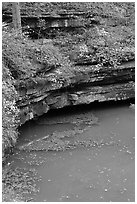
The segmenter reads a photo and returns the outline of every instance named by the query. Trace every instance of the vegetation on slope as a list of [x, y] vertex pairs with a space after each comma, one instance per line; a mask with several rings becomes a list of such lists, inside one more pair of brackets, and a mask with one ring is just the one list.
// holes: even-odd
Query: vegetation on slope
[[16, 142], [18, 133], [17, 131], [17, 127], [19, 123], [18, 116], [19, 111], [17, 107], [16, 108], [16, 103], [18, 96], [14, 86], [14, 80], [10, 72], [7, 67], [3, 63], [2, 72], [2, 112], [2, 131], [3, 129], [2, 136], [2, 142], [3, 154], [3, 158], [4, 160], [5, 153], [6, 151], [14, 146]]
[[[21, 9], [21, 13], [24, 14], [28, 15], [28, 16], [44, 14], [50, 13], [51, 14], [58, 14], [68, 12], [85, 12], [94, 15], [102, 16], [107, 17], [112, 17], [112, 16], [118, 19], [120, 18], [124, 18], [125, 17], [130, 15], [128, 14], [133, 14], [135, 10], [135, 3], [133, 2], [20, 2]], [[11, 3], [9, 2], [3, 2], [3, 12], [11, 12]]]
[[[58, 28], [45, 30], [44, 21], [41, 25], [41, 31], [44, 30], [44, 32], [48, 38], [52, 38], [52, 43], [39, 44], [39, 43], [30, 41], [30, 42], [19, 39], [21, 44], [18, 46], [18, 42], [16, 38], [13, 42], [5, 42], [11, 47], [14, 51], [14, 55], [18, 56], [20, 61], [14, 62], [13, 65], [15, 64], [19, 67], [21, 63], [22, 70], [27, 67], [27, 72], [29, 68], [31, 74], [36, 73], [37, 67], [44, 67], [45, 71], [46, 69], [50, 70], [51, 67], [55, 68], [60, 65], [61, 65], [64, 60], [64, 54], [73, 64], [79, 64], [85, 60], [90, 61], [90, 64], [94, 64], [109, 65], [114, 66], [124, 61], [133, 60], [135, 55], [135, 44], [134, 46], [135, 38], [135, 10], [133, 2], [114, 2], [110, 3], [106, 2], [102, 3], [98, 2], [47, 2], [49, 3], [43, 2], [20, 2], [21, 12], [22, 15], [32, 16], [36, 16], [38, 17], [42, 15], [49, 14], [52, 16], [55, 16], [62, 13], [73, 14], [75, 19], [78, 21], [83, 21], [82, 27], [74, 27], [62, 28], [64, 29]], [[11, 3], [3, 3], [3, 13], [11, 12]], [[93, 17], [98, 22], [97, 25], [92, 24], [91, 20]], [[65, 66], [67, 67], [70, 62], [65, 60]], [[78, 12], [82, 12], [82, 15], [78, 16], [75, 14]], [[17, 45], [17, 52], [14, 49]]]
[[[43, 43], [43, 41], [38, 41], [32, 42], [34, 41], [30, 40], [23, 35], [21, 35], [17, 32], [13, 31], [11, 33], [3, 32], [3, 44], [2, 42], [3, 50], [3, 60], [6, 65], [10, 70], [14, 79], [18, 80], [23, 83], [27, 83], [28, 80], [31, 83], [34, 79], [34, 83], [36, 83], [38, 77], [43, 78], [42, 73], [51, 73], [56, 69], [60, 69], [63, 73], [62, 77], [67, 77], [72, 74], [71, 71], [71, 64], [69, 60], [64, 56], [60, 52], [58, 48], [54, 46], [52, 42], [48, 41]], [[26, 79], [26, 82], [24, 82], [24, 79]], [[58, 75], [58, 71], [56, 74]]]
[[55, 45], [59, 47], [61, 51], [68, 56], [74, 63], [78, 64], [86, 59], [91, 62], [95, 64], [108, 65], [114, 66], [124, 61], [134, 60], [135, 56], [135, 21], [134, 16], [135, 12], [134, 7], [134, 3], [95, 3], [84, 3], [72, 4], [74, 9], [75, 6], [76, 12], [81, 4], [81, 10], [87, 14], [89, 12], [93, 15], [94, 19], [99, 21], [98, 25], [93, 25], [90, 21], [90, 17], [83, 17], [87, 21], [89, 21], [89, 24], [86, 24], [82, 27], [71, 29], [71, 28], [65, 32], [63, 31], [55, 33], [53, 41]]

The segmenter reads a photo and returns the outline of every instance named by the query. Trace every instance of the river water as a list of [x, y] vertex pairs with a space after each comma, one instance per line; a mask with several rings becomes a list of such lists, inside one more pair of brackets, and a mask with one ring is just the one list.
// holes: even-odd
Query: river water
[[[20, 138], [17, 145], [19, 147], [33, 140], [36, 140], [45, 136], [49, 137], [55, 132], [63, 133], [65, 131], [74, 130], [76, 126], [85, 129], [74, 136], [67, 137], [67, 142], [75, 142], [75, 138], [81, 142], [88, 145], [77, 145], [72, 149], [67, 149], [63, 151], [24, 151], [16, 150], [9, 160], [12, 165], [12, 168], [17, 167], [22, 168], [35, 169], [40, 177], [40, 180], [35, 183], [39, 191], [33, 195], [29, 195], [34, 202], [110, 202], [108, 201], [117, 202], [135, 202], [135, 163], [134, 159], [135, 151], [135, 118], [134, 109], [129, 108], [129, 104], [121, 105], [111, 105], [103, 107], [89, 108], [83, 111], [87, 117], [89, 122], [89, 115], [94, 114], [98, 119], [97, 124], [87, 124], [79, 123], [79, 125], [68, 121], [73, 121], [73, 118], [78, 118], [79, 114], [83, 113], [82, 109], [76, 112], [69, 113], [53, 114], [52, 115], [48, 114], [40, 118], [36, 121], [31, 121], [20, 128]], [[92, 146], [88, 142], [92, 140]]]

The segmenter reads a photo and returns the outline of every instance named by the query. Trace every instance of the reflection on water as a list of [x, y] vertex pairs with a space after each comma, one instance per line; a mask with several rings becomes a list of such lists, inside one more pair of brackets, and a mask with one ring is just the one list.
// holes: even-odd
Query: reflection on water
[[[101, 109], [87, 110], [86, 114], [93, 114], [99, 118], [99, 124], [88, 127], [87, 130], [76, 136], [78, 140], [89, 141], [90, 138], [99, 144], [91, 147], [83, 147], [79, 146], [78, 148], [64, 151], [31, 151], [33, 152], [18, 151], [11, 157], [10, 161], [13, 167], [30, 168], [35, 168], [42, 179], [36, 183], [40, 191], [33, 197], [33, 201], [40, 202], [48, 201], [57, 202], [100, 202], [106, 202], [110, 201], [117, 202], [134, 202], [134, 186], [135, 176], [134, 149], [135, 137], [134, 110], [130, 109], [126, 104], [125, 106], [112, 107]], [[47, 121], [55, 121], [48, 124], [45, 124], [47, 120], [43, 118], [38, 120], [43, 124], [39, 124], [35, 122], [30, 123], [22, 127], [21, 132], [21, 138], [18, 143], [19, 146], [27, 142], [44, 136], [52, 133], [55, 131], [64, 131], [73, 129], [75, 124], [65, 123], [53, 123], [58, 120], [58, 116], [54, 116]], [[69, 114], [68, 116], [64, 116], [66, 121], [70, 116]], [[74, 112], [71, 116], [74, 116]], [[81, 127], [83, 127], [81, 123]]]

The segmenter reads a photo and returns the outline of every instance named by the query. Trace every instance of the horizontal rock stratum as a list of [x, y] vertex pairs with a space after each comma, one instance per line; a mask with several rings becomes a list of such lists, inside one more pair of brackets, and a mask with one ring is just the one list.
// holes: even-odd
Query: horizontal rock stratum
[[88, 104], [96, 101], [100, 102], [105, 101], [113, 101], [130, 99], [135, 97], [135, 85], [134, 81], [135, 77], [135, 66], [134, 61], [131, 62], [125, 63], [116, 67], [116, 68], [111, 67], [107, 68], [103, 67], [98, 67], [94, 65], [86, 67], [75, 67], [75, 76], [69, 76], [69, 74], [67, 79], [63, 78], [61, 72], [57, 75], [58, 70], [56, 70], [52, 73], [45, 75], [45, 78], [38, 78], [36, 82], [25, 84], [27, 85], [23, 87], [19, 86], [18, 88], [18, 92], [20, 95], [20, 99], [18, 102], [18, 106], [20, 107], [20, 111], [21, 123], [41, 115], [47, 112], [51, 109], [57, 109], [62, 108], [66, 106], [69, 106], [81, 104]]

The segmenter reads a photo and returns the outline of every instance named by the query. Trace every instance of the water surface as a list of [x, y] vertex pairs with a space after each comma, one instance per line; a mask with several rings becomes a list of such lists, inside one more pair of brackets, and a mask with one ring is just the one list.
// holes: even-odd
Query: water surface
[[[79, 134], [75, 135], [75, 139], [89, 143], [90, 140], [95, 141], [95, 145], [85, 147], [80, 145], [74, 149], [69, 149], [65, 151], [35, 151], [29, 152], [17, 150], [10, 159], [12, 167], [29, 168], [35, 168], [41, 178], [36, 184], [39, 190], [35, 195], [31, 195], [33, 201], [40, 202], [48, 201], [57, 202], [106, 202], [110, 201], [115, 202], [134, 202], [135, 198], [134, 189], [135, 175], [135, 164], [134, 160], [135, 144], [135, 122], [134, 110], [129, 108], [129, 104], [127, 105], [120, 105], [100, 108], [84, 110], [67, 114], [47, 116], [41, 117], [38, 121], [26, 123], [20, 130], [20, 135], [21, 137], [18, 142], [17, 146], [20, 146], [28, 142], [56, 132], [61, 132], [73, 129], [75, 125], [68, 122], [60, 123], [60, 118], [64, 118], [67, 122], [69, 117], [74, 118], [83, 112], [88, 115], [93, 114], [99, 119], [98, 125], [92, 125], [80, 124], [81, 129], [86, 127], [85, 131]], [[68, 141], [73, 139], [71, 138], [67, 138]]]

